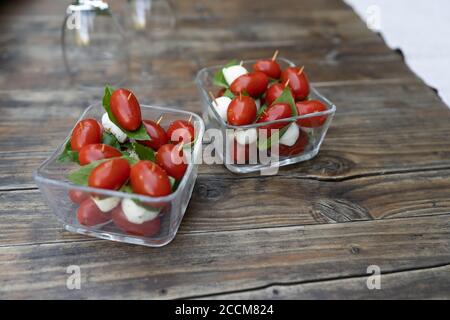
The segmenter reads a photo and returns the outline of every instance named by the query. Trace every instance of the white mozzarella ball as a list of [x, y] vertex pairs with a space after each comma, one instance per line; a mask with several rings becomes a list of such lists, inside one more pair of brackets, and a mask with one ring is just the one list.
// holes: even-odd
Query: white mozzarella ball
[[232, 100], [228, 97], [223, 96], [215, 99], [213, 105], [212, 103], [212, 107], [216, 109], [217, 112], [224, 121], [227, 121], [227, 113], [228, 107]]
[[110, 120], [108, 114], [104, 113], [102, 117], [102, 125], [105, 130], [109, 132], [116, 137], [117, 140], [121, 143], [125, 142], [127, 138], [127, 135], [115, 124]]
[[294, 121], [288, 128], [280, 139], [279, 142], [281, 144], [289, 146], [293, 146], [295, 144], [299, 137], [300, 131], [299, 133], [299, 129], [296, 123]]
[[261, 102], [260, 99], [255, 99], [255, 103], [257, 108], [257, 110], [259, 110], [261, 106]]
[[120, 200], [120, 198], [116, 197], [109, 197], [105, 198], [91, 197], [101, 212], [108, 212], [112, 210], [119, 204]]
[[153, 208], [144, 207], [139, 205], [132, 199], [125, 198], [122, 201], [121, 207], [124, 214], [129, 222], [136, 224], [142, 224], [145, 222], [155, 219], [159, 215], [160, 210]]
[[253, 144], [257, 139], [257, 129], [255, 128], [250, 128], [252, 129], [240, 130], [236, 130], [235, 134], [236, 142], [242, 145], [249, 144]]
[[222, 69], [223, 74], [225, 79], [229, 86], [230, 85], [231, 85], [233, 81], [242, 75], [247, 74], [248, 72], [243, 66], [239, 65], [236, 65], [228, 67]]

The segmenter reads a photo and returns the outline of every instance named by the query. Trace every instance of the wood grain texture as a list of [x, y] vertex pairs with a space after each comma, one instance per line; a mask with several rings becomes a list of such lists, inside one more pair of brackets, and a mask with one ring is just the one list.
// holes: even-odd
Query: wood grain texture
[[[298, 64], [303, 64], [315, 85], [339, 107], [319, 155], [313, 160], [283, 168], [273, 177], [261, 177], [257, 174], [233, 175], [220, 165], [201, 166], [194, 193], [177, 237], [168, 247], [153, 249], [98, 240], [63, 231], [44, 202], [32, 179], [32, 172], [63, 140], [84, 108], [101, 97], [101, 90], [84, 90], [70, 85], [62, 64], [59, 39], [62, 16], [67, 3], [51, 0], [30, 1], [18, 0], [5, 3], [0, 11], [0, 205], [0, 298], [199, 298], [204, 297], [233, 298], [449, 298], [448, 265], [450, 261], [450, 141], [446, 138], [450, 129], [450, 113], [435, 93], [409, 70], [398, 53], [391, 51], [379, 36], [372, 33], [341, 0], [230, 1], [214, 0], [172, 0], [177, 18], [177, 28], [168, 36], [160, 38], [151, 45], [134, 41], [131, 46], [131, 69], [125, 85], [133, 89], [143, 103], [170, 105], [197, 112], [202, 111], [193, 80], [199, 68], [226, 62], [232, 58], [249, 59], [271, 56], [275, 48]], [[382, 292], [369, 292], [364, 286], [367, 267], [377, 263], [385, 273]], [[66, 290], [66, 267], [75, 264], [82, 269], [82, 290]], [[111, 0], [114, 9], [117, 13], [124, 1]]]
[[369, 290], [367, 286], [367, 281], [370, 274], [363, 277], [325, 281], [318, 283], [311, 283], [292, 285], [277, 285], [258, 290], [247, 291], [240, 293], [229, 294], [205, 297], [204, 299], [222, 299], [245, 300], [255, 299], [266, 300], [295, 299], [328, 299], [332, 300], [339, 299], [357, 300], [370, 299], [409, 299], [413, 300], [422, 299], [438, 299], [447, 300], [450, 295], [450, 266], [446, 265], [441, 267], [431, 268], [423, 270], [415, 270], [381, 275], [381, 288]]
[[[376, 264], [385, 272], [431, 267], [450, 263], [450, 228], [448, 215], [406, 219], [392, 221], [382, 220], [331, 225], [244, 230], [223, 232], [181, 234], [169, 245], [161, 249], [153, 249], [99, 240], [89, 241], [2, 247], [0, 251], [0, 298], [29, 298], [33, 297], [62, 298], [124, 298], [133, 299], [196, 297], [207, 295], [254, 289], [273, 285], [324, 280], [342, 277], [364, 276], [369, 265]], [[82, 278], [82, 290], [66, 290], [66, 268], [70, 265], [80, 265]]]
[[[334, 85], [320, 85], [320, 91], [334, 101], [338, 107], [335, 117], [318, 156], [313, 160], [280, 169], [278, 175], [301, 177], [323, 180], [339, 180], [368, 175], [424, 170], [450, 168], [450, 140], [442, 138], [450, 129], [450, 112], [430, 89], [415, 80], [404, 83], [358, 83]], [[92, 92], [83, 94], [80, 102], [80, 92], [62, 92], [53, 91], [26, 94], [0, 93], [0, 106], [5, 117], [0, 118], [0, 165], [2, 169], [0, 176], [4, 176], [0, 189], [26, 188], [35, 187], [31, 177], [31, 173], [63, 140], [73, 126], [84, 107], [97, 99]], [[158, 87], [150, 90], [136, 89], [143, 102], [159, 104], [181, 105], [187, 109], [200, 110], [199, 101], [194, 88], [189, 86], [183, 87], [175, 87], [170, 91], [160, 91]], [[200, 173], [204, 174], [237, 177], [230, 174], [220, 165], [200, 167]], [[258, 172], [244, 177], [258, 176]], [[382, 95], [373, 95], [373, 92], [382, 92]]]
[[[218, 231], [241, 230], [322, 224], [336, 224], [363, 220], [404, 218], [450, 214], [450, 170], [442, 170], [377, 176], [354, 179], [337, 183], [285, 176], [238, 179], [234, 177], [219, 177], [212, 175], [202, 175], [198, 178], [191, 200], [178, 233], [201, 233]], [[61, 232], [61, 228], [48, 207], [44, 203], [41, 195], [38, 190], [0, 191], [1, 209], [0, 232], [0, 243], [5, 246], [37, 243], [60, 242], [82, 238], [65, 232]]]

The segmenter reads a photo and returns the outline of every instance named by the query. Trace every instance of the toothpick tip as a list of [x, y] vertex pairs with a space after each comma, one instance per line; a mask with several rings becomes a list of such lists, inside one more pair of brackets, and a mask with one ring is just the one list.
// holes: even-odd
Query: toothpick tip
[[279, 53], [279, 52], [278, 48], [274, 53], [272, 57], [272, 61], [275, 61], [276, 60]]

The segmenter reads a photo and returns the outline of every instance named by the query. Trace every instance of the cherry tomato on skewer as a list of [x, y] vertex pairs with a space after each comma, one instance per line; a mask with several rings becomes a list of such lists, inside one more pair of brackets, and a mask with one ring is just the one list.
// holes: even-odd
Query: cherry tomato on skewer
[[[286, 85], [281, 83], [275, 83], [271, 85], [266, 92], [265, 99], [265, 103], [270, 106], [276, 99], [280, 97], [286, 87]], [[289, 88], [293, 96], [292, 89]]]
[[178, 143], [182, 142], [184, 144], [189, 143], [193, 141], [195, 137], [195, 132], [194, 127], [190, 121], [182, 120], [177, 120], [172, 122], [167, 130], [167, 135], [170, 141], [174, 143]]
[[90, 144], [83, 147], [79, 152], [79, 161], [80, 165], [86, 165], [94, 161], [110, 158], [118, 157], [122, 156], [122, 153], [114, 147], [104, 144]]
[[80, 151], [81, 148], [89, 144], [100, 143], [102, 139], [102, 127], [99, 122], [94, 119], [84, 119], [77, 123], [75, 127], [72, 132], [71, 139], [70, 141], [72, 150], [76, 151]]
[[[231, 154], [231, 158], [234, 164], [248, 164], [250, 161], [250, 144], [244, 144], [246, 145], [239, 144], [235, 139], [233, 142], [232, 149], [230, 149]], [[253, 149], [256, 150], [256, 147]]]
[[166, 144], [161, 146], [156, 155], [156, 163], [161, 167], [171, 176], [177, 180], [182, 179], [186, 171], [188, 165], [182, 149], [180, 149], [180, 145]]
[[85, 200], [91, 196], [89, 194], [82, 191], [76, 190], [70, 190], [68, 194], [70, 199], [74, 203], [80, 204], [81, 203]]
[[156, 122], [151, 120], [143, 120], [143, 124], [151, 140], [144, 141], [140, 141], [138, 142], [142, 144], [155, 150], [158, 150], [162, 145], [167, 143], [169, 140], [169, 138], [167, 134], [163, 128]]
[[122, 128], [129, 131], [135, 131], [140, 127], [142, 122], [141, 111], [139, 103], [135, 95], [130, 91], [126, 89], [118, 89], [113, 92], [111, 96], [110, 103], [111, 110], [114, 116]]
[[104, 223], [110, 220], [111, 218], [110, 214], [106, 214], [101, 211], [100, 210], [95, 203], [91, 198], [87, 198], [87, 199], [83, 201], [77, 211], [77, 218], [80, 224], [87, 226], [93, 226]]
[[242, 125], [246, 125], [252, 123], [256, 118], [257, 109], [255, 101], [251, 97], [245, 96], [240, 95], [232, 100], [228, 107], [227, 114], [227, 120], [229, 124], [238, 126]]
[[308, 79], [305, 72], [301, 69], [297, 67], [289, 67], [282, 71], [281, 78], [282, 83], [286, 83], [289, 79], [289, 86], [292, 90], [295, 100], [303, 100], [308, 97], [310, 89]]
[[170, 181], [167, 174], [161, 167], [154, 163], [150, 161], [146, 160], [141, 160], [132, 166], [130, 176], [130, 182], [133, 192], [138, 194], [150, 196], [154, 197], [158, 197], [165, 196], [171, 193], [171, 186]]
[[[313, 113], [326, 111], [327, 107], [321, 102], [317, 100], [310, 100], [308, 101], [300, 101], [296, 102], [296, 106], [299, 117], [300, 116]], [[298, 119], [297, 122], [300, 126], [312, 128], [321, 126], [325, 123], [327, 119], [327, 115], [322, 115], [320, 116], [315, 116], [303, 119]]]
[[[292, 115], [292, 111], [290, 105], [286, 103], [276, 103], [266, 109], [262, 114], [256, 123], [263, 123], [291, 117]], [[287, 122], [280, 122], [259, 127], [259, 129], [268, 129], [267, 135], [268, 137], [272, 135], [272, 130], [276, 129], [280, 129], [287, 125]]]
[[115, 190], [119, 189], [128, 179], [130, 175], [130, 166], [127, 160], [119, 158], [115, 158], [101, 163], [95, 168], [92, 171], [88, 178], [88, 185], [91, 187], [104, 189]]
[[258, 97], [264, 93], [267, 88], [269, 81], [267, 75], [262, 72], [257, 71], [251, 73], [242, 75], [235, 80], [233, 82], [230, 86], [230, 90], [236, 95], [243, 94], [248, 94], [252, 97]]
[[155, 235], [159, 233], [161, 225], [160, 218], [158, 217], [152, 220], [146, 221], [142, 223], [133, 223], [129, 221], [123, 210], [121, 206], [119, 206], [113, 210], [112, 214], [112, 218], [114, 223], [118, 228], [131, 235], [144, 236], [150, 237]]
[[253, 70], [255, 71], [259, 71], [264, 73], [270, 78], [275, 79], [279, 79], [279, 78], [281, 74], [281, 69], [279, 65], [275, 60], [269, 59], [265, 59], [261, 60], [258, 60], [253, 66]]
[[278, 153], [279, 156], [292, 156], [300, 153], [304, 151], [308, 143], [308, 136], [304, 131], [300, 130], [300, 134], [297, 140], [294, 145], [290, 146], [279, 144], [279, 148]]

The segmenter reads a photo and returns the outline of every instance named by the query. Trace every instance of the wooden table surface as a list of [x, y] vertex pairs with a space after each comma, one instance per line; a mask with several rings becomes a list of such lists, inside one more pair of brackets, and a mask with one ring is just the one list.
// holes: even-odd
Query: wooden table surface
[[[200, 112], [200, 102], [193, 80], [198, 68], [235, 59], [269, 57], [277, 48], [285, 56], [305, 66], [314, 84], [339, 107], [319, 155], [311, 161], [282, 168], [276, 176], [263, 177], [258, 174], [233, 175], [222, 166], [202, 165], [192, 198], [177, 237], [166, 247], [155, 249], [101, 240], [64, 231], [46, 205], [32, 178], [32, 172], [62, 141], [83, 109], [101, 96], [101, 92], [89, 92], [70, 86], [65, 75], [60, 50], [60, 28], [66, 3], [57, 0], [21, 1], [2, 3], [0, 17], [0, 298], [355, 298], [450, 298], [450, 112], [433, 91], [409, 70], [398, 53], [390, 50], [379, 36], [369, 31], [347, 5], [337, 0], [233, 1], [213, 0], [173, 1], [178, 27], [168, 38], [138, 50], [145, 53], [151, 50], [159, 53], [150, 60], [151, 76], [142, 82], [139, 76], [143, 61], [133, 60], [129, 85], [143, 102], [167, 105], [179, 105], [187, 110]], [[369, 290], [366, 285], [367, 269], [371, 264], [381, 267], [381, 290]], [[82, 278], [81, 290], [67, 290], [68, 265], [80, 265]]]

